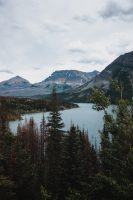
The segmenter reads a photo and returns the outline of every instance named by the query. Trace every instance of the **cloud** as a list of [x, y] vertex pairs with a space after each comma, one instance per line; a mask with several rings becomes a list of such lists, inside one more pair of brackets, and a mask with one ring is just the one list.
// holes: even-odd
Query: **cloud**
[[66, 49], [69, 53], [70, 54], [74, 54], [72, 55], [77, 54], [85, 54], [88, 48], [86, 44], [83, 42], [79, 40], [75, 41], [74, 41], [67, 45]]
[[[122, 20], [124, 21], [131, 20], [133, 19], [133, 6], [132, 2], [127, 4], [124, 4], [124, 7], [123, 4], [119, 4], [113, 1], [109, 1], [106, 5], [104, 9], [100, 12], [100, 16], [105, 19], [110, 19], [110, 18]], [[127, 2], [129, 2], [128, 0]]]
[[33, 67], [34, 70], [40, 70], [42, 68], [38, 67]]
[[80, 54], [84, 54], [85, 53], [85, 49], [84, 51], [81, 47], [81, 49], [79, 48], [72, 48], [68, 50], [69, 52], [70, 53], [75, 54], [79, 53]]
[[128, 33], [124, 32], [125, 33], [121, 32], [115, 32], [117, 33], [113, 33], [110, 37], [109, 43], [106, 44], [106, 52], [107, 50], [110, 55], [115, 54], [116, 56], [120, 56], [119, 55], [133, 50], [133, 41], [131, 35], [132, 37], [132, 32], [130, 33], [126, 32]]
[[1, 69], [0, 72], [1, 73], [14, 74], [13, 72], [9, 70]]
[[62, 24], [57, 24], [50, 21], [45, 21], [47, 22], [43, 22], [45, 23], [41, 26], [43, 27], [45, 31], [52, 33], [67, 32], [68, 28], [68, 27]]
[[[97, 69], [101, 71], [106, 65], [105, 60], [109, 63], [115, 58], [121, 54], [133, 50], [133, 44], [132, 40], [133, 30], [133, 26], [131, 26], [132, 11], [132, 7], [131, 3], [133, 0], [112, 0], [117, 3], [112, 3], [111, 0], [98, 0], [93, 1], [89, 0], [55, 0], [57, 1], [50, 0], [46, 1], [42, 0], [18, 0], [0, 0], [0, 67], [1, 65], [0, 81], [10, 77], [13, 71], [15, 75], [19, 75], [24, 77], [32, 82], [36, 82], [50, 75], [53, 71], [61, 69], [74, 69], [87, 71]], [[129, 18], [130, 24], [127, 22]], [[9, 69], [7, 71], [2, 69]]]
[[78, 61], [78, 62], [82, 64], [88, 64], [99, 65], [103, 65], [106, 61], [105, 60], [101, 58], [102, 59], [96, 58], [85, 58]]
[[5, 5], [5, 1], [4, 0], [0, 0], [0, 6], [4, 6]]
[[73, 17], [73, 20], [77, 21], [82, 23], [83, 22], [88, 23], [92, 23], [96, 20], [95, 19], [88, 15], [77, 15]]

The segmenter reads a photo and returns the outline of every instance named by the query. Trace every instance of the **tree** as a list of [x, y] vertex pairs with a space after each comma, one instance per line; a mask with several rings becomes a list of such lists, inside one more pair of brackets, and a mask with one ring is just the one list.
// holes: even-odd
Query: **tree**
[[[68, 199], [79, 199], [86, 199], [88, 195], [88, 191], [89, 185], [93, 176], [97, 173], [98, 169], [98, 165], [96, 153], [94, 149], [91, 145], [89, 141], [88, 136], [84, 131], [81, 131], [73, 125], [72, 125], [69, 132], [68, 133], [64, 138], [63, 144], [62, 175], [62, 191], [64, 195], [64, 197], [62, 194], [62, 199], [66, 196], [68, 196], [67, 200]], [[78, 193], [79, 197], [75, 195]]]
[[3, 98], [0, 102], [0, 198], [4, 200], [13, 199], [15, 198], [15, 185], [12, 179], [11, 167], [11, 163], [12, 147], [14, 141], [14, 137], [10, 132], [9, 128], [8, 115], [9, 115], [7, 107], [4, 104], [4, 100]]
[[0, 175], [0, 199], [5, 200], [12, 200], [16, 199], [15, 195], [16, 197], [15, 190], [15, 186], [14, 182], [10, 179], [10, 177], [2, 175]]
[[105, 113], [106, 109], [106, 107], [107, 109], [110, 104], [110, 98], [106, 96], [105, 95], [103, 91], [98, 89], [93, 89], [92, 91], [91, 98], [91, 102], [94, 103], [93, 108], [94, 109], [98, 111], [103, 110], [104, 110]]
[[46, 188], [48, 191], [49, 192], [53, 194], [55, 199], [56, 199], [56, 196], [58, 196], [60, 188], [61, 183], [60, 178], [61, 157], [62, 147], [62, 142], [63, 132], [62, 127], [63, 129], [64, 125], [62, 121], [61, 115], [58, 109], [59, 109], [58, 101], [56, 91], [54, 87], [53, 89], [51, 107], [51, 111], [48, 118], [48, 136], [47, 140], [46, 157], [46, 163], [45, 168], [47, 176], [46, 179]]
[[21, 138], [20, 135], [16, 137], [16, 140], [14, 144], [14, 148], [13, 150], [15, 155], [14, 168], [13, 179], [16, 185], [16, 190], [17, 199], [22, 200], [24, 199], [27, 200], [31, 199], [36, 200], [39, 191], [38, 186], [38, 181], [37, 166], [32, 158], [32, 156], [30, 152], [27, 148], [23, 146], [23, 141], [22, 136]]
[[[111, 200], [123, 199], [121, 200], [129, 199], [129, 200], [133, 198], [133, 133], [133, 106], [128, 106], [128, 102], [124, 100], [120, 100], [117, 106], [113, 110], [113, 114], [109, 114], [106, 110], [104, 117], [104, 126], [101, 132], [101, 148], [100, 153], [101, 171], [100, 175], [95, 177], [92, 187], [97, 189], [93, 190], [93, 199], [97, 199], [99, 193], [102, 194], [99, 198], [100, 199], [113, 199]], [[100, 192], [103, 191], [104, 194]], [[97, 185], [100, 184], [100, 187]], [[96, 106], [97, 108], [97, 101]]]
[[50, 199], [50, 195], [48, 194], [46, 189], [41, 185], [40, 191], [41, 190], [40, 200], [46, 200]]
[[42, 162], [44, 162], [45, 158], [46, 151], [47, 147], [48, 131], [47, 124], [45, 120], [44, 113], [42, 119], [40, 126], [40, 135], [41, 133], [40, 140], [40, 155], [41, 153], [40, 157]]
[[27, 119], [25, 122], [23, 126], [18, 126], [17, 133], [18, 139], [19, 137], [22, 142], [23, 146], [23, 148], [24, 148], [28, 151], [31, 157], [33, 162], [36, 163], [37, 163], [40, 158], [39, 145], [39, 136], [40, 138], [38, 128], [33, 118], [29, 118], [31, 119], [27, 122]]

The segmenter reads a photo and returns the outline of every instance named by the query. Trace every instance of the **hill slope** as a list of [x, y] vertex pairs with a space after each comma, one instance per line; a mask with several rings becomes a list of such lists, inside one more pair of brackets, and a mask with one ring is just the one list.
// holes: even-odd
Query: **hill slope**
[[100, 88], [106, 91], [110, 90], [110, 84], [112, 80], [118, 80], [118, 81], [123, 83], [125, 92], [124, 93], [126, 98], [132, 98], [133, 88], [133, 52], [130, 52], [120, 56], [116, 59], [110, 64], [99, 74], [90, 81], [87, 82], [81, 86], [72, 91], [72, 92], [70, 95], [70, 99], [74, 99], [79, 101], [83, 100], [82, 101], [86, 99], [86, 94], [88, 97], [90, 89], [95, 87]]

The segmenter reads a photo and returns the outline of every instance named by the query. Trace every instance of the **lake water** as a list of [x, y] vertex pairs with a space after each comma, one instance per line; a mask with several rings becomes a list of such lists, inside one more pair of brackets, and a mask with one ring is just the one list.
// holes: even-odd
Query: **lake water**
[[[92, 104], [86, 103], [81, 103], [77, 105], [79, 105], [79, 108], [75, 108], [67, 110], [61, 111], [61, 115], [64, 123], [65, 125], [64, 129], [67, 130], [69, 130], [70, 126], [72, 123], [77, 126], [81, 129], [87, 130], [88, 132], [89, 138], [93, 143], [96, 137], [98, 144], [99, 142], [100, 137], [99, 134], [99, 130], [102, 130], [103, 126], [103, 115], [104, 115], [103, 111], [99, 111], [99, 112], [92, 109]], [[12, 132], [16, 133], [18, 124], [20, 123], [23, 124], [25, 120], [25, 119], [29, 120], [32, 116], [38, 125], [39, 126], [43, 115], [43, 113], [34, 113], [32, 114], [28, 114], [22, 115], [23, 120], [17, 120], [13, 122], [10, 122], [10, 128]], [[44, 115], [47, 120], [49, 113], [49, 112], [45, 112]], [[108, 109], [111, 110], [111, 108]]]

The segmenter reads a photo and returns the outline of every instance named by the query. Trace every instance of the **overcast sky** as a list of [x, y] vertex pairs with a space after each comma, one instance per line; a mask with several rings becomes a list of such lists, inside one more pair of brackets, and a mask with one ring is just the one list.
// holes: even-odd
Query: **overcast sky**
[[133, 0], [63, 0], [0, 0], [0, 81], [19, 75], [34, 83], [42, 80], [56, 70], [69, 69], [74, 69], [83, 71], [102, 70], [119, 55], [133, 50]]

